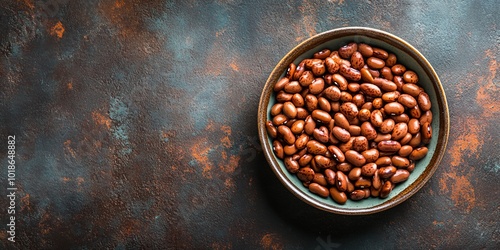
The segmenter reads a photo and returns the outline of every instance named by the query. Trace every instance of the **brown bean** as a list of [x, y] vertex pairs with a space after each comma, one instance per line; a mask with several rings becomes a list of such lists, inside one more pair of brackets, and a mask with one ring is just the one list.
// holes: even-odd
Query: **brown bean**
[[387, 198], [392, 190], [394, 186], [392, 182], [388, 181], [385, 181], [380, 191], [379, 197], [382, 198]]
[[378, 173], [380, 177], [380, 178], [384, 179], [388, 179], [389, 178], [396, 173], [397, 169], [396, 167], [392, 166], [386, 166], [378, 169]]
[[376, 138], [373, 141], [377, 143], [384, 140], [390, 140], [391, 138], [391, 134], [384, 134], [378, 133]]
[[312, 117], [313, 116], [308, 116], [307, 118], [306, 116], [304, 127], [304, 132], [309, 135], [312, 135], [316, 126], [316, 122], [315, 121]]
[[297, 161], [293, 160], [291, 156], [289, 156], [284, 158], [284, 163], [287, 170], [291, 173], [297, 173], [299, 171], [300, 167]]
[[278, 103], [274, 104], [271, 108], [271, 112], [270, 110], [271, 117], [272, 115], [273, 117], [281, 113], [283, 108], [283, 103]]
[[383, 90], [387, 92], [396, 91], [398, 89], [396, 84], [392, 81], [387, 79], [381, 78], [376, 77], [372, 83], [378, 86]]
[[360, 71], [354, 68], [350, 67], [345, 64], [341, 64], [339, 70], [340, 74], [346, 78], [347, 79], [353, 81], [357, 81], [361, 80], [361, 75]]
[[332, 119], [331, 115], [327, 112], [322, 110], [317, 109], [313, 111], [312, 110], [311, 116], [314, 120], [320, 122], [324, 124], [328, 124], [331, 120]]
[[378, 171], [375, 171], [372, 178], [372, 188], [377, 189], [375, 190], [379, 190], [381, 188], [382, 184], [381, 180], [378, 174]]
[[395, 65], [391, 67], [392, 73], [395, 75], [399, 75], [397, 76], [403, 75], [406, 70], [406, 67], [404, 65], [400, 64], [395, 64]]
[[375, 128], [374, 128], [370, 122], [366, 121], [367, 122], [363, 122], [361, 126], [361, 134], [367, 138], [365, 139], [371, 140], [375, 139], [377, 136], [377, 132]]
[[410, 95], [414, 97], [418, 97], [418, 95], [422, 92], [419, 86], [414, 84], [409, 83], [402, 85], [402, 91], [405, 93]]
[[391, 139], [396, 141], [402, 139], [408, 132], [408, 127], [406, 123], [397, 123], [394, 127], [394, 129], [391, 135]]
[[303, 167], [302, 169], [301, 167], [297, 173], [297, 177], [303, 182], [311, 182], [314, 178], [315, 173], [314, 170], [309, 167]]
[[318, 100], [316, 96], [311, 94], [307, 94], [305, 97], [305, 106], [308, 111], [311, 112], [317, 109], [318, 104]]
[[344, 77], [340, 74], [333, 74], [332, 76], [332, 80], [333, 82], [339, 89], [344, 91], [347, 90], [348, 82], [345, 77]]
[[386, 60], [386, 65], [387, 67], [391, 67], [395, 65], [397, 62], [397, 58], [395, 54], [391, 53], [390, 54], [389, 52], [388, 57]]
[[345, 204], [347, 200], [347, 195], [343, 192], [339, 191], [336, 187], [332, 187], [328, 190], [330, 191], [330, 196], [333, 200], [339, 204]]
[[408, 108], [414, 108], [417, 104], [417, 103], [416, 99], [412, 96], [408, 94], [401, 94], [398, 98], [398, 102], [402, 104], [404, 106]]
[[391, 70], [386, 64], [386, 66], [381, 69], [380, 68], [380, 73], [382, 76], [384, 78], [391, 81], [393, 80], [393, 75]]
[[334, 145], [330, 145], [329, 147], [328, 145], [328, 150], [332, 155], [334, 159], [338, 162], [344, 162], [345, 160], [345, 156], [343, 152], [336, 146]]
[[362, 122], [370, 120], [371, 115], [371, 111], [369, 109], [363, 108], [359, 110], [358, 115], [358, 119]]
[[358, 51], [365, 57], [371, 57], [373, 54], [373, 48], [371, 46], [364, 43], [360, 43], [359, 45], [358, 43]]
[[364, 190], [357, 189], [359, 190], [355, 190], [350, 193], [350, 196], [349, 196], [351, 200], [361, 200], [365, 197], [365, 193]]
[[358, 50], [357, 49], [358, 47], [356, 43], [352, 42], [339, 48], [338, 51], [339, 56], [345, 59], [349, 59], [354, 52]]
[[392, 164], [392, 162], [391, 158], [387, 156], [383, 156], [383, 157], [378, 158], [375, 163], [380, 167], [387, 166]]
[[298, 150], [295, 145], [296, 144], [293, 144], [289, 145], [285, 145], [283, 146], [283, 150], [285, 155], [292, 155], [296, 154]]
[[326, 68], [322, 60], [321, 60], [318, 62], [313, 64], [311, 68], [311, 70], [314, 76], [318, 77], [323, 75], [326, 71]]
[[349, 170], [348, 177], [350, 181], [354, 181], [360, 178], [361, 174], [361, 168], [359, 167], [354, 167], [356, 168], [352, 168], [350, 172]]
[[431, 103], [430, 98], [427, 93], [423, 92], [419, 92], [421, 93], [418, 95], [417, 101], [419, 106], [422, 111], [426, 111], [430, 110], [431, 106]]
[[341, 92], [339, 88], [335, 86], [329, 86], [323, 91], [323, 95], [327, 98], [332, 101], [337, 101], [339, 100], [341, 96]]
[[321, 78], [315, 78], [312, 82], [308, 87], [309, 89], [309, 93], [315, 95], [316, 95], [322, 92], [325, 86], [325, 83], [323, 79]]
[[353, 83], [349, 83], [347, 87], [347, 90], [353, 93], [355, 93], [359, 92], [360, 88], [360, 84], [352, 82]]
[[398, 169], [395, 173], [390, 179], [390, 182], [394, 183], [392, 184], [400, 183], [406, 181], [409, 177], [410, 173], [408, 170], [402, 169]]
[[277, 115], [272, 119], [273, 125], [277, 127], [278, 126], [286, 124], [287, 120], [288, 122], [288, 117], [282, 114], [278, 114], [280, 115]]
[[339, 140], [343, 142], [348, 142], [351, 137], [350, 132], [345, 129], [338, 126], [335, 126], [332, 130], [332, 134]]
[[350, 102], [344, 102], [340, 107], [340, 111], [348, 120], [353, 119], [357, 116], [359, 111], [358, 110], [357, 106], [354, 103]]
[[325, 60], [325, 64], [326, 68], [327, 71], [332, 74], [337, 73], [340, 67], [331, 57], [327, 57]]
[[387, 92], [382, 95], [382, 100], [387, 103], [392, 102], [393, 102], [397, 101], [400, 95], [400, 92], [396, 91], [389, 91], [391, 92]]
[[376, 98], [372, 100], [372, 105], [374, 109], [379, 109], [383, 108], [384, 103], [382, 99], [380, 98]]
[[386, 60], [388, 57], [388, 52], [380, 48], [373, 48], [373, 56], [381, 59]]
[[372, 69], [367, 66], [365, 66], [368, 70], [374, 79], [378, 77], [380, 77], [380, 72], [378, 70]]
[[288, 93], [286, 93], [286, 92], [282, 90], [280, 91], [276, 94], [276, 99], [277, 101], [282, 103], [287, 101], [291, 101], [291, 100], [293, 96], [292, 94]]
[[431, 123], [432, 121], [433, 115], [432, 117], [432, 112], [429, 110], [428, 110], [424, 112], [419, 119], [421, 125], [422, 124], [423, 124], [427, 122]]
[[313, 82], [314, 78], [314, 74], [310, 71], [304, 71], [301, 76], [300, 76], [298, 80], [301, 86], [306, 87], [307, 87]]
[[428, 144], [429, 143], [431, 138], [432, 138], [432, 128], [430, 124], [431, 123], [425, 122], [421, 127], [422, 142], [426, 144]]
[[309, 136], [306, 134], [301, 134], [295, 141], [295, 145], [298, 150], [304, 149], [306, 146], [309, 140]]
[[282, 144], [278, 140], [274, 140], [273, 143], [273, 150], [275, 154], [279, 159], [283, 159], [284, 157], [284, 153]]
[[283, 90], [288, 93], [292, 94], [299, 93], [302, 91], [302, 87], [298, 81], [290, 81], [285, 85]]
[[395, 126], [395, 123], [393, 119], [388, 118], [383, 121], [379, 129], [380, 132], [384, 134], [391, 133], [393, 130]]
[[273, 121], [267, 121], [265, 125], [266, 127], [267, 132], [270, 137], [274, 139], [275, 138], [277, 137], [278, 133], [276, 127], [275, 128], [272, 122]]
[[335, 121], [335, 125], [336, 125], [347, 130], [347, 128], [348, 130], [350, 125], [349, 122], [345, 116], [341, 113], [335, 113], [334, 118], [333, 118]]
[[304, 63], [303, 61], [299, 63], [296, 68], [294, 73], [291, 78], [291, 80], [297, 81], [303, 73], [304, 71], [305, 73], [305, 61]]
[[408, 132], [412, 134], [415, 134], [419, 132], [420, 130], [420, 123], [418, 119], [414, 118], [412, 118], [408, 123]]
[[322, 143], [328, 143], [329, 139], [329, 133], [328, 129], [324, 126], [319, 127], [321, 128], [315, 128], [313, 132], [313, 137], [318, 141]]
[[340, 101], [345, 102], [352, 102], [353, 97], [352, 96], [349, 92], [345, 91], [341, 91], [341, 94]]
[[397, 123], [403, 122], [404, 123], [408, 123], [410, 119], [408, 115], [405, 113], [404, 113], [400, 115], [394, 115], [390, 117]]
[[331, 105], [329, 101], [324, 97], [319, 97], [318, 100], [318, 107], [322, 110], [328, 113], [331, 111]]
[[298, 93], [297, 93], [292, 96], [292, 100], [291, 101], [295, 107], [303, 107], [305, 105], [305, 101], [303, 97]]
[[361, 68], [360, 70], [361, 78], [364, 82], [372, 83], [374, 79], [374, 78], [370, 72], [369, 69], [365, 68]]
[[317, 155], [313, 157], [316, 164], [318, 167], [323, 169], [329, 167], [331, 163], [331, 162], [330, 158], [326, 157], [322, 155]]
[[400, 150], [398, 152], [399, 155], [403, 157], [406, 157], [410, 155], [413, 150], [413, 147], [409, 145], [405, 145], [403, 146], [402, 146]]
[[369, 83], [362, 83], [360, 86], [360, 90], [365, 94], [368, 96], [373, 97], [378, 97], [382, 96], [382, 92], [380, 88], [377, 85]]
[[366, 178], [362, 176], [355, 181], [354, 180], [354, 185], [356, 188], [360, 188], [362, 189], [371, 187], [371, 179]]
[[295, 140], [295, 136], [294, 135], [290, 129], [290, 128], [284, 125], [280, 125], [279, 127], [278, 125], [278, 133], [282, 136], [284, 141], [289, 145], [294, 144]]
[[337, 171], [336, 174], [336, 186], [339, 191], [343, 192], [347, 190], [348, 186], [348, 177], [341, 171]]
[[351, 164], [347, 162], [341, 162], [343, 163], [339, 163], [336, 167], [338, 171], [341, 171], [345, 173], [349, 172], [353, 167], [352, 164]]
[[330, 56], [331, 52], [329, 49], [324, 49], [320, 51], [313, 54], [313, 58], [318, 59], [325, 59]]
[[377, 144], [377, 148], [381, 151], [386, 152], [397, 152], [401, 148], [401, 144], [399, 142], [391, 140], [386, 140], [388, 141], [381, 141]]
[[379, 152], [376, 148], [372, 148], [367, 150], [366, 150], [361, 153], [368, 163], [372, 162], [376, 162], [379, 157]]
[[288, 78], [284, 77], [282, 78], [276, 82], [273, 88], [273, 89], [275, 92], [279, 92], [279, 91], [283, 90], [284, 86], [290, 81]]
[[368, 140], [366, 137], [362, 136], [358, 136], [354, 138], [353, 145], [353, 150], [360, 152], [362, 152], [366, 150], [368, 150]]
[[354, 125], [350, 125], [348, 130], [352, 137], [353, 136], [359, 136], [361, 134], [361, 130], [360, 126]]
[[399, 115], [403, 114], [404, 110], [404, 106], [397, 102], [392, 102], [384, 105], [384, 110], [387, 115]]
[[399, 141], [402, 146], [408, 144], [411, 140], [413, 136], [411, 135], [413, 134], [407, 133], [403, 138], [399, 140]]
[[334, 186], [335, 184], [335, 180], [336, 172], [331, 169], [326, 169], [325, 168], [324, 173], [325, 181], [326, 179], [328, 185]]
[[345, 152], [345, 156], [347, 161], [357, 167], [359, 167], [363, 166], [366, 162], [366, 160], [363, 155], [353, 150], [349, 150]]
[[414, 71], [408, 70], [403, 74], [403, 80], [407, 83], [417, 84], [419, 79], [417, 74]]
[[385, 61], [379, 58], [375, 57], [369, 57], [366, 62], [366, 63], [370, 68], [375, 69], [382, 69], [385, 65]]
[[292, 102], [285, 102], [283, 108], [283, 114], [284, 114], [289, 118], [295, 118], [297, 115], [297, 110], [295, 106]]
[[422, 141], [421, 133], [419, 132], [414, 135], [413, 136], [409, 143], [407, 144], [413, 147], [414, 148], [418, 147], [418, 145], [419, 147]]
[[286, 78], [290, 79], [292, 78], [294, 74], [296, 69], [296, 65], [294, 63], [290, 63], [288, 68], [287, 69], [285, 76]]
[[354, 68], [358, 70], [360, 70], [365, 64], [364, 58], [363, 58], [362, 54], [358, 51], [357, 51], [353, 53], [350, 59], [351, 65]]
[[382, 125], [383, 121], [383, 115], [381, 111], [379, 110], [375, 110], [371, 112], [370, 121], [372, 125], [376, 127], [380, 127]]
[[367, 177], [371, 177], [377, 172], [377, 168], [378, 168], [376, 163], [371, 162], [364, 165], [361, 169], [361, 173], [362, 175]]
[[401, 156], [392, 156], [391, 161], [393, 166], [400, 168], [405, 168], [409, 166], [410, 165], [410, 161], [406, 158]]
[[365, 96], [363, 94], [359, 93], [355, 95], [352, 97], [352, 101], [359, 109], [365, 102]]
[[328, 188], [317, 183], [313, 183], [309, 184], [309, 187], [308, 187], [311, 192], [316, 194], [324, 198], [326, 198], [328, 197], [330, 193], [328, 189]]
[[298, 162], [301, 167], [305, 167], [312, 161], [313, 157], [313, 155], [309, 154], [305, 153], [307, 154], [305, 154], [301, 157], [299, 158]]
[[420, 118], [420, 117], [422, 113], [422, 112], [419, 106], [417, 105], [413, 108], [409, 109], [409, 112], [412, 118]]
[[420, 147], [413, 150], [409, 157], [410, 160], [416, 161], [421, 159], [425, 157], [428, 152], [428, 148], [424, 146], [422, 147]]
[[306, 145], [307, 151], [308, 153], [316, 155], [324, 155], [327, 151], [327, 147], [323, 144], [315, 140], [309, 140]]

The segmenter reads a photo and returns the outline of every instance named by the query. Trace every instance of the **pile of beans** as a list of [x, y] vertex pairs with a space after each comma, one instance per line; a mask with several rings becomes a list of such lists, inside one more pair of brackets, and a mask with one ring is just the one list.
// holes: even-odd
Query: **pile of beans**
[[406, 181], [415, 167], [415, 161], [424, 158], [428, 151], [427, 145], [432, 137], [432, 115], [430, 98], [419, 84], [419, 77], [415, 72], [398, 63], [396, 55], [380, 48], [373, 47], [367, 44], [351, 42], [335, 50], [324, 49], [315, 53], [312, 58], [302, 60], [298, 65], [290, 64], [285, 74], [274, 86], [276, 103], [272, 107], [270, 112], [272, 119], [266, 122], [267, 133], [273, 140], [273, 150], [276, 156], [283, 161], [288, 171], [296, 175], [311, 192], [325, 198], [331, 197], [336, 203], [343, 204], [349, 199], [359, 200], [371, 197], [387, 198], [396, 184]]

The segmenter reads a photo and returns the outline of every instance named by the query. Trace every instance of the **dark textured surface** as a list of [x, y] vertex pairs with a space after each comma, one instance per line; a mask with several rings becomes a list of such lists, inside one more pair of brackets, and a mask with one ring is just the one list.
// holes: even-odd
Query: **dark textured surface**
[[[500, 5], [498, 1], [275, 1], [154, 1], [124, 0], [108, 1], [30, 0], [4, 1], [0, 3], [0, 134], [1, 141], [0, 208], [0, 248], [39, 249], [71, 248], [76, 249], [130, 248], [305, 249], [494, 249], [500, 247], [499, 196], [500, 159], [498, 152], [500, 101], [498, 56], [500, 48]], [[322, 31], [343, 26], [367, 26], [388, 31], [408, 41], [427, 57], [440, 77], [448, 98], [451, 117], [451, 130], [447, 153], [435, 175], [416, 195], [397, 207], [375, 215], [352, 217], [329, 214], [309, 207], [287, 192], [271, 171], [263, 156], [257, 137], [256, 115], [259, 96], [268, 74], [283, 55], [301, 41]], [[7, 135], [16, 135], [16, 172], [17, 198], [16, 243], [7, 242]]]

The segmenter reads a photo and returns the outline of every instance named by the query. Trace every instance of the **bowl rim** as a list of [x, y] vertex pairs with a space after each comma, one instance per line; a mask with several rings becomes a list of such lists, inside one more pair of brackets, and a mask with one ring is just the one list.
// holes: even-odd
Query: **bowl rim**
[[[434, 173], [444, 156], [448, 141], [450, 125], [448, 105], [444, 89], [440, 80], [433, 67], [421, 53], [409, 43], [395, 35], [378, 29], [366, 27], [352, 26], [333, 29], [312, 36], [303, 41], [290, 50], [276, 65], [267, 79], [260, 97], [258, 109], [258, 117], [257, 121], [259, 137], [266, 159], [274, 173], [283, 185], [298, 198], [312, 206], [325, 211], [338, 214], [351, 215], [362, 215], [371, 214], [384, 211], [393, 207], [405, 201], [421, 189], [428, 181]], [[310, 194], [305, 194], [295, 185], [288, 178], [281, 170], [271, 146], [268, 142], [268, 135], [264, 124], [267, 120], [267, 108], [273, 91], [274, 79], [279, 79], [288, 65], [301, 55], [310, 50], [333, 39], [354, 35], [376, 39], [395, 47], [399, 49], [415, 60], [422, 68], [428, 76], [436, 93], [436, 97], [440, 111], [439, 116], [440, 120], [439, 127], [438, 141], [432, 158], [426, 168], [431, 165], [435, 166], [425, 171], [405, 189], [390, 200], [378, 205], [367, 208], [342, 208], [341, 205], [335, 207], [319, 202]]]

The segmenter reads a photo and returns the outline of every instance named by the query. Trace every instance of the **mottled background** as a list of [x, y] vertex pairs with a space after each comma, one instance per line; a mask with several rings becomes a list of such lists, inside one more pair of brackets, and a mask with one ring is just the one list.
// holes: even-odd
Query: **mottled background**
[[[435, 249], [494, 249], [500, 246], [499, 138], [500, 92], [498, 75], [500, 42], [500, 2], [496, 0], [482, 1], [356, 1], [343, 0], [317, 1], [246, 1], [242, 0], [192, 1], [89, 0], [85, 1], [55, 0], [0, 0], [0, 145], [0, 225], [0, 249], [104, 249], [212, 248], [221, 249]], [[344, 26], [367, 26], [388, 31], [408, 41], [424, 54], [438, 72], [448, 97], [451, 119], [451, 133], [446, 155], [434, 176], [416, 195], [397, 207], [375, 215], [352, 217], [330, 214], [310, 207], [290, 194], [272, 173], [263, 155], [257, 136], [257, 108], [261, 90], [273, 66], [295, 45], [317, 33]], [[17, 197], [16, 243], [7, 242], [7, 135], [16, 135]]]

